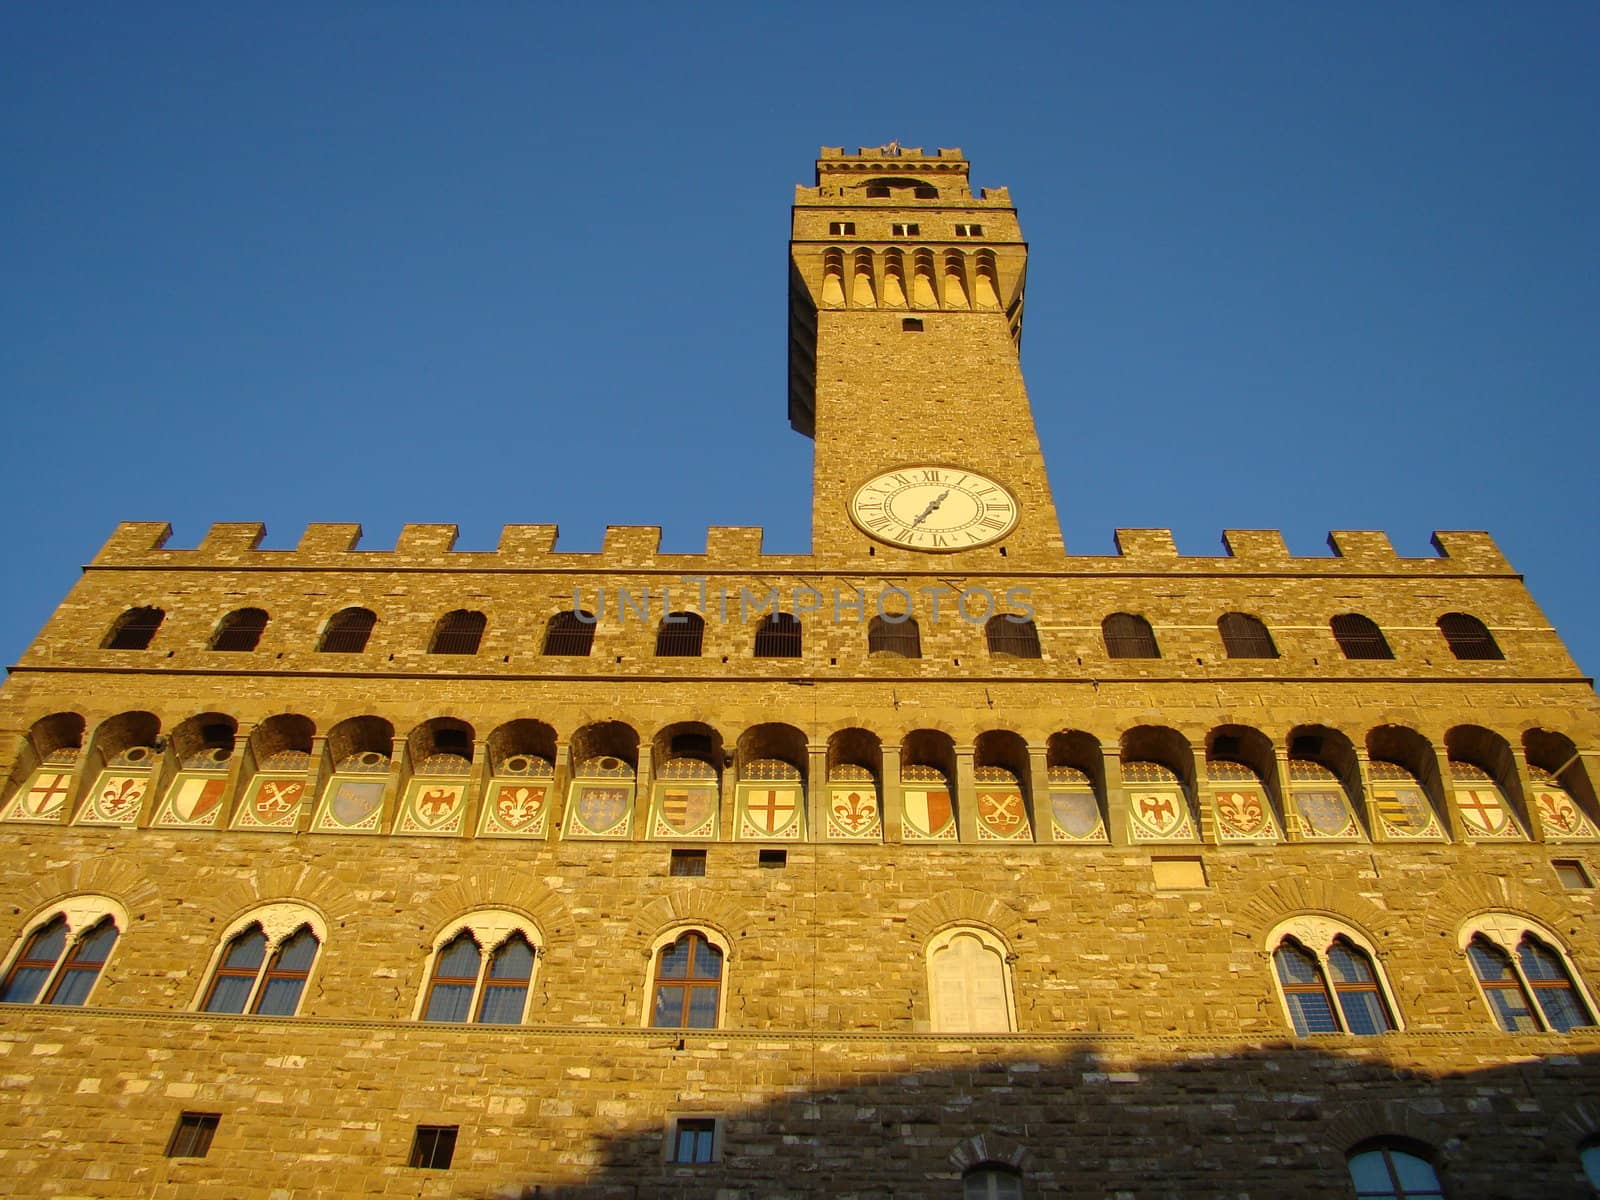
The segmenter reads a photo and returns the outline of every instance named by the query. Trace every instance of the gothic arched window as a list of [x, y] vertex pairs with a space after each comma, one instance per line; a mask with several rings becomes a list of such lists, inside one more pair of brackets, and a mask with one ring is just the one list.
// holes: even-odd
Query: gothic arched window
[[1593, 1008], [1579, 979], [1548, 933], [1510, 914], [1489, 914], [1463, 931], [1465, 951], [1488, 1006], [1501, 1029], [1510, 1032], [1561, 1032], [1595, 1024]]
[[719, 1022], [724, 953], [699, 930], [689, 930], [669, 944], [661, 946], [656, 954], [651, 991], [650, 1026], [660, 1028], [716, 1028]]
[[206, 1012], [288, 1016], [295, 1015], [322, 941], [309, 920], [295, 920], [310, 913], [287, 906], [282, 911], [251, 920], [226, 941], [199, 1009]]
[[119, 937], [118, 914], [113, 914], [111, 902], [98, 902], [96, 897], [77, 897], [67, 911], [56, 910], [31, 929], [0, 984], [0, 1003], [36, 1003], [61, 1006], [84, 1006]]
[[[476, 913], [448, 929], [435, 950], [422, 1006], [422, 1021], [491, 1024], [520, 1024], [524, 1019], [538, 952], [536, 931], [511, 913], [494, 911]], [[486, 955], [482, 946], [491, 947]]]
[[1323, 1033], [1380, 1034], [1397, 1028], [1391, 1000], [1379, 974], [1374, 955], [1351, 933], [1330, 927], [1327, 922], [1314, 918], [1297, 918], [1278, 928], [1282, 931], [1273, 953], [1274, 972], [1294, 1029], [1299, 1036]]
[[1014, 1028], [1009, 978], [1004, 948], [994, 936], [974, 927], [956, 927], [930, 942], [927, 954], [931, 1025], [934, 1032], [1011, 1032]]

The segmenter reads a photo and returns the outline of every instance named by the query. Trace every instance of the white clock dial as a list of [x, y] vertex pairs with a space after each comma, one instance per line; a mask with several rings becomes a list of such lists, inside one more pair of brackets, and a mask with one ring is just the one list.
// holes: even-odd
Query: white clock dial
[[1019, 517], [1017, 501], [1006, 488], [985, 475], [959, 467], [916, 465], [885, 472], [861, 485], [850, 499], [849, 510], [853, 521], [867, 534], [885, 543], [923, 551], [948, 552], [985, 545], [1006, 537], [1014, 528]]

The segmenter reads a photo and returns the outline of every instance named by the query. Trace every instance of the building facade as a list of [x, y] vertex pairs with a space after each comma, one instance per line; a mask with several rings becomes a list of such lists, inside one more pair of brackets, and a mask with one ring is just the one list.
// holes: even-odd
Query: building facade
[[823, 149], [814, 186], [797, 188], [791, 239], [789, 421], [816, 441], [812, 553], [764, 555], [759, 528], [712, 528], [703, 554], [661, 554], [656, 528], [611, 527], [599, 554], [563, 552], [552, 526], [507, 526], [495, 552], [456, 552], [453, 526], [408, 525], [393, 550], [361, 550], [357, 526], [312, 525], [294, 550], [260, 550], [260, 525], [218, 525], [193, 549], [168, 548], [166, 526], [130, 522], [115, 532], [16, 666], [1, 695], [0, 1194], [68, 1197], [658, 1196], [1583, 1197], [1600, 1174], [1600, 943], [1593, 918], [1600, 863], [1600, 709], [1593, 689], [1488, 535], [1437, 533], [1434, 558], [1400, 558], [1378, 532], [1333, 533], [1331, 557], [1292, 557], [1276, 531], [1227, 531], [1219, 557], [1180, 556], [1167, 530], [1119, 530], [1115, 556], [1065, 552], [1018, 362], [1027, 251], [1006, 189], [973, 191], [959, 150]]

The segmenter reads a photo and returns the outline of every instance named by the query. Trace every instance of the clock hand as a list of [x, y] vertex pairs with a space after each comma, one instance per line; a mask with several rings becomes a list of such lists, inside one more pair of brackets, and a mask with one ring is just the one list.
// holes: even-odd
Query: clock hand
[[928, 505], [910, 524], [910, 528], [914, 528], [922, 523], [930, 515], [940, 507], [944, 499], [948, 497], [950, 489], [946, 489], [932, 501]]

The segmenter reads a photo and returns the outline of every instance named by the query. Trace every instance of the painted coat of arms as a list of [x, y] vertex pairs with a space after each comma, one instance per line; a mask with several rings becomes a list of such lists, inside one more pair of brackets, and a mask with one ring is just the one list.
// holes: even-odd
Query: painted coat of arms
[[772, 786], [753, 787], [741, 784], [739, 790], [739, 835], [741, 839], [766, 840], [798, 840], [804, 830], [802, 793], [798, 787]]
[[375, 832], [379, 827], [385, 783], [383, 778], [335, 776], [330, 780], [324, 793], [321, 809], [312, 829], [325, 832]]
[[90, 794], [90, 800], [78, 818], [78, 824], [131, 825], [136, 821], [141, 806], [149, 787], [148, 773], [131, 774], [107, 771], [100, 776]]
[[71, 773], [55, 771], [47, 768], [35, 772], [18, 792], [5, 814], [5, 819], [11, 821], [59, 821], [64, 810], [72, 779]]
[[523, 780], [492, 782], [480, 823], [479, 836], [542, 838], [546, 827], [548, 783]]
[[853, 786], [830, 786], [827, 825], [829, 839], [842, 840], [877, 840], [882, 832], [876, 791], [871, 783], [860, 783]]
[[213, 827], [222, 814], [222, 801], [227, 782], [225, 776], [181, 773], [169, 789], [155, 824], [164, 827]]

